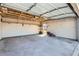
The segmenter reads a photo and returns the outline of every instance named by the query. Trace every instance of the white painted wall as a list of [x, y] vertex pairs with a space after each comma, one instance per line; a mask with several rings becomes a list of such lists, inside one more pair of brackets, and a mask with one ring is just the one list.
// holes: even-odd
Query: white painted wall
[[56, 36], [68, 38], [76, 39], [76, 27], [75, 29], [76, 23], [75, 25], [76, 21], [75, 23], [75, 18], [64, 18], [66, 19], [56, 20], [49, 21], [47, 22], [48, 24], [48, 31], [49, 31], [55, 34]]
[[[39, 30], [39, 27], [36, 25], [31, 25], [25, 24], [23, 27], [22, 24], [9, 23], [1, 23], [2, 29], [2, 33], [0, 35], [2, 35], [2, 38], [7, 37], [19, 36], [24, 35], [37, 34]], [[12, 18], [12, 20], [13, 20], [13, 19]]]
[[2, 36], [1, 34], [2, 30], [2, 26], [1, 25], [2, 25], [1, 20], [1, 15], [0, 17], [0, 49], [1, 51], [4, 47], [4, 42], [5, 41], [1, 40]]
[[0, 24], [0, 40], [1, 38], [1, 22]]
[[6, 23], [2, 23], [2, 37], [7, 37], [18, 36], [25, 35], [34, 34], [38, 33], [38, 26], [34, 25], [26, 25], [22, 26], [22, 24], [11, 24], [13, 23], [10, 24]]
[[77, 18], [77, 38], [79, 42], [79, 18]]
[[1, 38], [1, 21], [0, 23], [0, 40]]

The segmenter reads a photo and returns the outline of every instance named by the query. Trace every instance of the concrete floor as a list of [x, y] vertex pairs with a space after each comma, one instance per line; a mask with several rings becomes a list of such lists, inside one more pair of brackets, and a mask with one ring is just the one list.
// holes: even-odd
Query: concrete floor
[[4, 45], [5, 45], [3, 50], [0, 51], [0, 55], [3, 56], [69, 56], [73, 55], [76, 47], [77, 47], [78, 43], [79, 42], [68, 40], [69, 39], [65, 40], [67, 39], [61, 39], [63, 38], [60, 39], [53, 37], [44, 36], [46, 37], [40, 37], [37, 35], [32, 35], [34, 36], [30, 35], [32, 36], [27, 36], [12, 38], [8, 38], [4, 39]]

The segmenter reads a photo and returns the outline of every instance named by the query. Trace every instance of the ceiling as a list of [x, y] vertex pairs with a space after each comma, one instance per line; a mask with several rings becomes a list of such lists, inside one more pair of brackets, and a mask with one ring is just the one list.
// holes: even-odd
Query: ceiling
[[7, 7], [18, 10], [24, 12], [32, 14], [38, 16], [44, 17], [48, 19], [57, 19], [67, 17], [75, 17], [76, 16], [69, 6], [65, 3], [3, 3], [0, 5]]

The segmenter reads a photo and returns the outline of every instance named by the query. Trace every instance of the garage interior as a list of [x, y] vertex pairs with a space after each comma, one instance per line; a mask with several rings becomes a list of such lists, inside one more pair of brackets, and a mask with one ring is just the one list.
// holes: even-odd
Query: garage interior
[[79, 4], [73, 3], [0, 3], [0, 56], [79, 56]]

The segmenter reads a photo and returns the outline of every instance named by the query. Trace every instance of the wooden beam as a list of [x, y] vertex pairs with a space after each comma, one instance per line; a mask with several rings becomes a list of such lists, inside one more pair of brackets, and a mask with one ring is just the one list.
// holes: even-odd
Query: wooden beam
[[35, 17], [33, 15], [20, 11], [13, 9], [7, 7], [1, 6], [0, 9], [1, 12], [4, 13], [3, 10], [4, 12], [3, 7], [4, 9], [7, 8], [7, 13], [16, 15], [16, 16], [21, 14], [24, 15], [31, 17]]
[[[5, 7], [0, 7], [0, 13], [1, 11], [0, 15], [4, 17], [17, 18], [15, 19], [19, 18], [17, 19], [23, 19], [31, 21], [40, 21], [42, 17], [38, 17], [37, 19], [35, 18], [33, 18], [35, 17], [26, 13], [20, 12], [15, 11], [17, 10], [9, 9], [10, 8], [5, 9]], [[5, 13], [5, 11], [6, 11], [6, 12]]]
[[[39, 26], [41, 24], [29, 23], [18, 23], [19, 24], [24, 24], [35, 25]], [[13, 23], [18, 24], [16, 23], [18, 22], [12, 22], [6, 21], [2, 21], [2, 23]]]
[[[30, 22], [32, 21], [31, 25], [32, 24], [35, 24], [33, 23], [38, 22], [39, 23], [44, 21], [45, 19], [43, 17], [30, 15], [30, 14], [19, 11], [9, 8], [2, 6], [0, 8], [0, 14], [3, 18], [7, 18], [16, 19], [17, 21], [18, 22], [14, 21], [16, 22], [12, 21], [14, 22], [10, 21], [6, 21], [8, 20], [4, 21], [2, 19], [2, 22], [9, 23], [19, 23], [21, 22], [18, 21], [23, 20], [23, 22], [31, 21]], [[26, 24], [26, 23], [21, 23], [22, 24]], [[27, 23], [27, 24], [29, 24], [31, 23]], [[39, 25], [41, 24], [36, 24]]]

